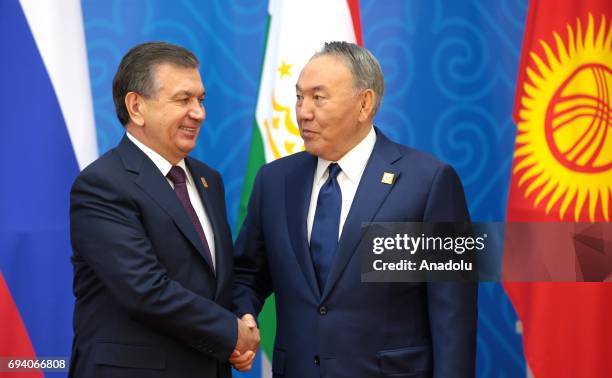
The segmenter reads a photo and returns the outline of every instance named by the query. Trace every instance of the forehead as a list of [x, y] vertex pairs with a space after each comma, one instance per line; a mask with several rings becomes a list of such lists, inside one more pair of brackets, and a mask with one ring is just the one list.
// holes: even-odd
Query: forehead
[[188, 68], [166, 63], [162, 63], [154, 67], [153, 72], [156, 85], [159, 92], [168, 92], [172, 93], [182, 91], [186, 91], [194, 93], [200, 93], [204, 91], [204, 87], [200, 75], [198, 68]]
[[344, 61], [340, 58], [328, 55], [324, 55], [313, 59], [306, 64], [301, 73], [298, 79], [297, 88], [304, 91], [311, 90], [319, 87], [332, 88], [352, 86], [352, 74]]

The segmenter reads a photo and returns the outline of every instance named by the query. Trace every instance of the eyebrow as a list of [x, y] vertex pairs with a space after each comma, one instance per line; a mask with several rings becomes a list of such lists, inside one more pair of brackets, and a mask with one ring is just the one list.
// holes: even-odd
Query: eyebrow
[[173, 95], [171, 98], [175, 98], [183, 96], [192, 97], [194, 96], [201, 97], [205, 96], [206, 92], [204, 89], [201, 93], [201, 94], [198, 95], [188, 90], [181, 90]]
[[[327, 88], [323, 85], [318, 85], [320, 86], [316, 86], [309, 90], [313, 91], [326, 90]], [[296, 84], [296, 90], [299, 91], [304, 91], [304, 90], [300, 88], [298, 84]]]

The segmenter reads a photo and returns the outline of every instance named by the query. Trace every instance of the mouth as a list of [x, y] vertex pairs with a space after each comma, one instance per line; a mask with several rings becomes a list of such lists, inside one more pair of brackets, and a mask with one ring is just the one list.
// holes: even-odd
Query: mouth
[[193, 136], [197, 135], [199, 127], [192, 127], [180, 126], [179, 129], [184, 133]]
[[310, 138], [314, 136], [319, 133], [309, 129], [304, 129], [304, 127], [301, 131], [301, 134], [302, 138]]

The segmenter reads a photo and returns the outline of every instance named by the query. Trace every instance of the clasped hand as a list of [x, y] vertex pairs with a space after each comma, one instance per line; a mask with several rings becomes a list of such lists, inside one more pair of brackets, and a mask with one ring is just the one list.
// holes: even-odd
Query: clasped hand
[[231, 355], [229, 361], [237, 371], [247, 371], [251, 369], [260, 341], [260, 336], [254, 316], [250, 314], [244, 314], [241, 319], [237, 319], [238, 325], [238, 338], [235, 349]]

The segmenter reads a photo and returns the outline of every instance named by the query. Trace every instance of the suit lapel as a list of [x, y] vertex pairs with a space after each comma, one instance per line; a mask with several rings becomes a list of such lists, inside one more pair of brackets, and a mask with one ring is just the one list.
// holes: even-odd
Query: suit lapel
[[317, 158], [306, 154], [306, 158], [298, 164], [295, 168], [286, 178], [286, 202], [287, 222], [290, 238], [296, 258], [306, 279], [314, 294], [318, 298], [320, 293], [310, 255], [309, 246], [307, 238], [307, 217], [311, 194], [314, 174], [317, 162]]
[[118, 151], [122, 157], [123, 162], [127, 170], [137, 174], [134, 181], [143, 191], [149, 195], [151, 199], [167, 212], [169, 216], [173, 219], [179, 229], [204, 258], [205, 252], [198, 235], [192, 223], [171, 187], [168, 183], [166, 179], [152, 161], [135, 145], [125, 136], [118, 147]]
[[[191, 173], [204, 207], [214, 233], [215, 255], [217, 287], [217, 295], [219, 294], [219, 290], [223, 287], [220, 283], [227, 279], [227, 273], [232, 271], [226, 267], [229, 265], [229, 257], [228, 252], [223, 244], [223, 223], [226, 219], [224, 214], [219, 214], [218, 209], [214, 202], [215, 198], [213, 198], [215, 193], [212, 193], [208, 187], [208, 181], [212, 182], [213, 177], [207, 177], [205, 173], [201, 170], [196, 169], [194, 164], [192, 164], [190, 159], [186, 157], [186, 163]], [[220, 200], [225, 200], [225, 198], [220, 198]]]
[[[377, 130], [377, 141], [363, 174], [343, 228], [335, 258], [321, 298], [322, 302], [326, 298], [355, 252], [362, 237], [361, 224], [373, 220], [378, 210], [392, 189], [400, 173], [391, 163], [402, 157], [392, 143]], [[384, 173], [390, 173], [394, 175], [393, 184], [382, 183]]]

